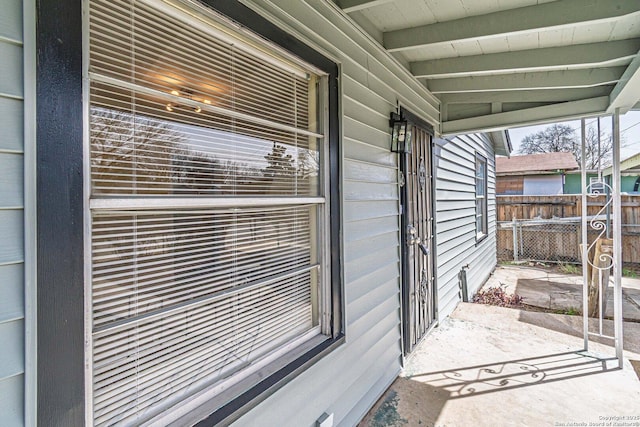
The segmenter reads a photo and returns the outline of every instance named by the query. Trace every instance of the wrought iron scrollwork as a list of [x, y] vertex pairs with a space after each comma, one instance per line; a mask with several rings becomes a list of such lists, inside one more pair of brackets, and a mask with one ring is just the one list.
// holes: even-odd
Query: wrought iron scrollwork
[[[598, 218], [606, 212], [607, 208], [612, 205], [613, 199], [609, 198], [606, 202], [596, 214], [589, 222], [589, 226], [594, 230], [599, 232], [598, 236], [593, 241], [588, 247], [587, 253], [590, 253], [597, 243], [599, 239], [603, 237], [607, 230], [607, 226], [606, 222]], [[610, 185], [603, 182], [592, 182], [587, 187], [587, 196], [590, 198], [596, 198], [601, 195], [613, 193]], [[595, 265], [587, 256], [587, 261], [592, 267], [602, 271], [610, 269], [614, 263], [613, 255], [603, 253], [598, 257], [598, 261], [602, 262], [604, 265]], [[582, 209], [588, 209], [585, 205]]]
[[423, 192], [426, 184], [426, 168], [424, 160], [424, 158], [420, 158], [419, 171], [419, 178], [418, 176], [420, 191]]
[[419, 289], [419, 295], [421, 303], [425, 304], [427, 301], [428, 285], [427, 272], [425, 268], [422, 268], [421, 273], [421, 277]]

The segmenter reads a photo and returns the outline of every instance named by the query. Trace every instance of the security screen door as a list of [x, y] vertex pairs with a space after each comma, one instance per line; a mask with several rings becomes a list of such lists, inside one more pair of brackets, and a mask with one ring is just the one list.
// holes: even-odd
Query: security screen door
[[426, 129], [411, 123], [412, 141], [411, 153], [401, 155], [401, 170], [403, 179], [401, 179], [401, 194], [403, 210], [403, 306], [404, 352], [408, 355], [425, 335], [436, 319], [436, 295], [435, 291], [433, 249], [434, 244], [433, 221], [433, 208], [431, 146], [431, 135]]

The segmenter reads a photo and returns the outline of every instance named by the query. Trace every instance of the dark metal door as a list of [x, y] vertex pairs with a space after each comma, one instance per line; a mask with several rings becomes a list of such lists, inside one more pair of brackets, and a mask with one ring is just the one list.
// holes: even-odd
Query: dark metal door
[[436, 294], [434, 276], [434, 264], [433, 201], [431, 136], [426, 130], [412, 124], [412, 153], [403, 155], [405, 159], [401, 163], [402, 181], [401, 195], [403, 210], [403, 218], [402, 225], [404, 230], [403, 245], [403, 306], [404, 348], [405, 354], [410, 353], [418, 342], [424, 337], [436, 319]]

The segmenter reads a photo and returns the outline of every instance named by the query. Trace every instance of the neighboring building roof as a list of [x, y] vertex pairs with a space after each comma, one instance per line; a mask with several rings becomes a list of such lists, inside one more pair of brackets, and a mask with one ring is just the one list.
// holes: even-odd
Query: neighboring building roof
[[526, 155], [506, 157], [496, 157], [496, 175], [511, 175], [518, 174], [522, 175], [548, 173], [555, 172], [559, 170], [571, 170], [579, 167], [572, 153], [564, 152], [558, 152], [554, 153], [547, 153]]
[[[633, 175], [640, 174], [640, 152], [626, 159], [621, 161], [620, 168], [621, 174], [626, 175]], [[612, 175], [612, 167], [610, 166], [603, 170], [603, 175], [605, 176]]]

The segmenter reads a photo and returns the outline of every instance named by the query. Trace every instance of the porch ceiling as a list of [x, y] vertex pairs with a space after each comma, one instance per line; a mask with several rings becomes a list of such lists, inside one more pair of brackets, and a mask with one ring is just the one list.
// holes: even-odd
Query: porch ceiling
[[334, 0], [336, 4], [404, 65], [441, 100], [442, 134], [452, 134], [480, 130], [493, 130], [583, 116], [611, 113], [618, 107], [622, 113], [640, 105], [640, 0]]

